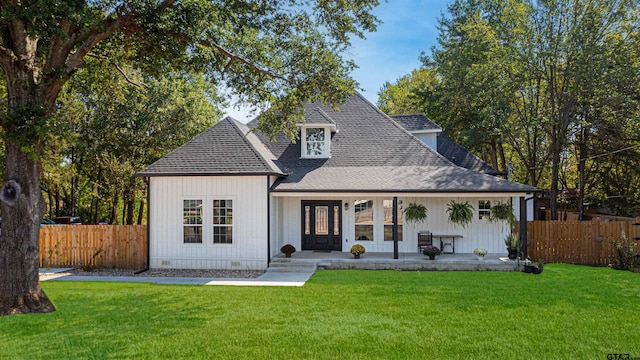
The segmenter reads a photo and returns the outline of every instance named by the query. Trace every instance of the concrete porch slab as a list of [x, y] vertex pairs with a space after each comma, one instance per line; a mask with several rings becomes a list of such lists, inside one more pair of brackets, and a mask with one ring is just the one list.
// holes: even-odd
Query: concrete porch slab
[[305, 264], [313, 263], [317, 265], [318, 269], [336, 270], [343, 269], [384, 270], [429, 271], [513, 271], [517, 270], [516, 262], [503, 258], [505, 254], [487, 254], [483, 260], [478, 260], [474, 254], [443, 254], [436, 256], [436, 260], [430, 260], [424, 255], [417, 253], [400, 253], [398, 259], [394, 259], [392, 253], [366, 253], [361, 255], [360, 259], [355, 259], [352, 254], [343, 252], [325, 252], [299, 251], [293, 254], [291, 258], [287, 258], [280, 254], [273, 259], [271, 264], [288, 263], [292, 265], [296, 263]]

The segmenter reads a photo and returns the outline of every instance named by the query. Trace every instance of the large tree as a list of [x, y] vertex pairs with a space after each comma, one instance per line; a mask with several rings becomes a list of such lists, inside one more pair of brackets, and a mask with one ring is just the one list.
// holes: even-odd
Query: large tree
[[6, 79], [7, 109], [0, 120], [6, 151], [6, 162], [2, 192], [2, 232], [0, 236], [0, 315], [54, 311], [54, 307], [40, 287], [38, 279], [39, 225], [45, 207], [39, 183], [41, 173], [40, 154], [47, 145], [52, 116], [57, 111], [57, 100], [63, 87], [89, 56], [108, 59], [127, 48], [130, 62], [149, 74], [160, 74], [178, 69], [202, 71], [213, 81], [232, 89], [240, 101], [271, 107], [261, 118], [261, 128], [273, 131], [290, 129], [300, 112], [299, 102], [322, 99], [336, 104], [357, 86], [348, 76], [354, 64], [339, 57], [349, 45], [349, 37], [375, 30], [377, 21], [371, 12], [378, 0], [341, 0], [312, 2], [301, 0], [208, 0], [134, 0], [128, 1], [106, 0], [89, 1], [67, 0], [0, 0], [0, 66]]
[[[639, 98], [640, 80], [639, 50], [640, 4], [637, 0], [550, 0], [546, 1], [456, 0], [448, 8], [449, 13], [440, 20], [438, 44], [428, 57], [422, 56], [426, 66], [439, 81], [437, 86], [419, 101], [421, 90], [427, 88], [412, 76], [399, 79], [398, 83], [385, 86], [380, 96], [381, 102], [388, 104], [419, 104], [427, 114], [437, 114], [437, 118], [457, 140], [473, 139], [477, 143], [465, 142], [476, 150], [489, 149], [490, 160], [497, 168], [504, 169], [506, 160], [514, 159], [514, 179], [550, 189], [552, 218], [557, 219], [558, 202], [562, 189], [578, 188], [578, 210], [582, 211], [583, 197], [587, 191], [625, 197], [638, 197], [629, 185], [638, 172], [635, 163], [639, 139], [635, 130], [640, 128]], [[617, 156], [625, 156], [628, 162], [617, 162]], [[611, 183], [616, 183], [616, 189], [608, 188]], [[599, 155], [613, 153], [607, 157]]]

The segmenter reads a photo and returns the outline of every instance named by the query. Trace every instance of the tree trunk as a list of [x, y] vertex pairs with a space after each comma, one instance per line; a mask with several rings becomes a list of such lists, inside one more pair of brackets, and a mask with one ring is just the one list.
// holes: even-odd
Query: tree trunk
[[135, 196], [133, 192], [132, 191], [128, 193], [127, 200], [127, 220], [125, 224], [130, 225], [134, 224], [133, 220], [134, 216], [135, 200]]
[[5, 181], [13, 180], [21, 187], [16, 195], [15, 202], [11, 206], [6, 200], [1, 203], [3, 218], [2, 231], [0, 235], [0, 316], [5, 315], [24, 313], [40, 313], [56, 311], [54, 307], [39, 285], [39, 237], [40, 223], [45, 210], [45, 205], [39, 184], [39, 165], [37, 160], [33, 160], [32, 156], [21, 151], [19, 146], [5, 139], [6, 153]]
[[[578, 166], [579, 181], [579, 185], [577, 197], [577, 208], [579, 215], [579, 220], [583, 220], [584, 216], [584, 195], [586, 184], [586, 159], [588, 155], [588, 149], [587, 145], [589, 136], [589, 128], [585, 126], [581, 129], [581, 133], [578, 139], [579, 143], [578, 142], [579, 150], [578, 155], [579, 159]], [[585, 113], [585, 120], [587, 116]]]
[[[118, 192], [114, 190], [112, 200], [111, 214], [109, 222], [109, 224], [116, 224], [117, 222], [117, 214], [118, 196]], [[115, 185], [116, 189], [117, 187], [117, 182]]]

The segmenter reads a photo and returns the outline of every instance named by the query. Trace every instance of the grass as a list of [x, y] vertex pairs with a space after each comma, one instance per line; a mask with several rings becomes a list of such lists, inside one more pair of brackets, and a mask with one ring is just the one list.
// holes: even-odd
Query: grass
[[640, 275], [625, 271], [566, 265], [547, 265], [542, 275], [492, 272], [318, 271], [303, 288], [192, 286], [86, 282], [46, 282], [42, 285], [57, 307], [57, 313], [0, 317], [0, 359], [209, 359], [213, 358], [252, 359], [428, 359], [459, 358], [490, 359], [528, 358], [539, 359], [605, 359], [609, 353], [623, 353], [640, 358]]

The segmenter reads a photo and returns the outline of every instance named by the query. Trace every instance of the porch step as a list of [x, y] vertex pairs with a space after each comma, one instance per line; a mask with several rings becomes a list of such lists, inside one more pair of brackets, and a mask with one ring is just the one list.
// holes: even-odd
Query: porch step
[[268, 266], [268, 271], [281, 272], [310, 272], [312, 273], [316, 271], [317, 267], [316, 263], [280, 262], [273, 262]]

